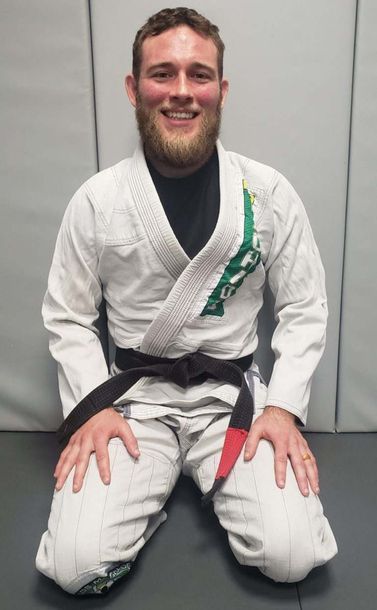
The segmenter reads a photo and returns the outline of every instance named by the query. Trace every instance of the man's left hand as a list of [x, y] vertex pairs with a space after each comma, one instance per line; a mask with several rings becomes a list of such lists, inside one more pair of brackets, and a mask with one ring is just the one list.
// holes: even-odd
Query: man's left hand
[[287, 461], [290, 460], [301, 493], [306, 497], [309, 493], [308, 483], [315, 494], [319, 494], [319, 479], [316, 461], [305, 439], [299, 431], [295, 423], [295, 418], [293, 414], [279, 407], [267, 406], [264, 410], [263, 414], [258, 417], [252, 425], [245, 446], [244, 458], [247, 462], [255, 456], [260, 439], [266, 439], [272, 443], [275, 453], [275, 479], [279, 488], [285, 488]]

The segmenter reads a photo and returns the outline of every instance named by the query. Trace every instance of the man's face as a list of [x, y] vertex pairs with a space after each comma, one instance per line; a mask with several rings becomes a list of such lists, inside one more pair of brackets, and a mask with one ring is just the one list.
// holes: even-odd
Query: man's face
[[200, 167], [212, 153], [219, 132], [221, 111], [228, 87], [227, 81], [220, 82], [217, 63], [217, 49], [211, 39], [203, 37], [187, 26], [183, 25], [166, 31], [157, 36], [147, 38], [143, 44], [140, 77], [137, 83], [131, 74], [126, 80], [127, 91], [131, 102], [135, 107], [139, 130], [148, 156], [154, 161], [157, 167], [163, 170]]

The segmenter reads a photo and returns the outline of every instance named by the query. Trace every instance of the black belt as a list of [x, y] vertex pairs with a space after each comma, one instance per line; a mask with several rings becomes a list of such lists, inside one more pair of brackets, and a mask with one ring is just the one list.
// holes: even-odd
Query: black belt
[[66, 443], [72, 434], [95, 414], [110, 406], [142, 377], [149, 377], [160, 376], [184, 388], [195, 383], [200, 383], [210, 378], [216, 379], [236, 386], [240, 388], [226, 434], [223, 449], [214, 484], [210, 491], [202, 497], [202, 503], [208, 503], [224, 481], [238, 457], [246, 439], [251, 425], [254, 408], [253, 399], [243, 373], [252, 365], [253, 356], [249, 355], [232, 361], [223, 360], [211, 357], [199, 352], [189, 353], [177, 359], [156, 357], [130, 349], [116, 348], [115, 365], [123, 371], [109, 379], [96, 388], [81, 400], [64, 421], [57, 432], [59, 442]]

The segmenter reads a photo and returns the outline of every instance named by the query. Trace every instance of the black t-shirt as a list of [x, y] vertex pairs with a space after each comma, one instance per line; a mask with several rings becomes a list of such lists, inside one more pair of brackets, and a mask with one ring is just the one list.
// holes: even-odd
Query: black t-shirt
[[196, 172], [186, 177], [176, 178], [168, 178], [163, 176], [153, 167], [151, 163], [147, 160], [149, 170], [166, 215], [173, 230], [181, 246], [189, 257], [193, 258], [205, 245], [213, 233], [218, 218], [220, 199], [219, 174], [219, 164], [216, 148], [209, 160]]

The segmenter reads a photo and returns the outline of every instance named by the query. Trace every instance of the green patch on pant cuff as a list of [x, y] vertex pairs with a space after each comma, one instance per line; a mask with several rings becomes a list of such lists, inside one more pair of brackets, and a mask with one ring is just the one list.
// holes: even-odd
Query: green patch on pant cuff
[[80, 589], [75, 595], [102, 595], [106, 594], [113, 584], [121, 578], [129, 573], [131, 569], [133, 562], [127, 562], [125, 563], [119, 564], [110, 570], [107, 575], [100, 577], [95, 578], [95, 579]]

